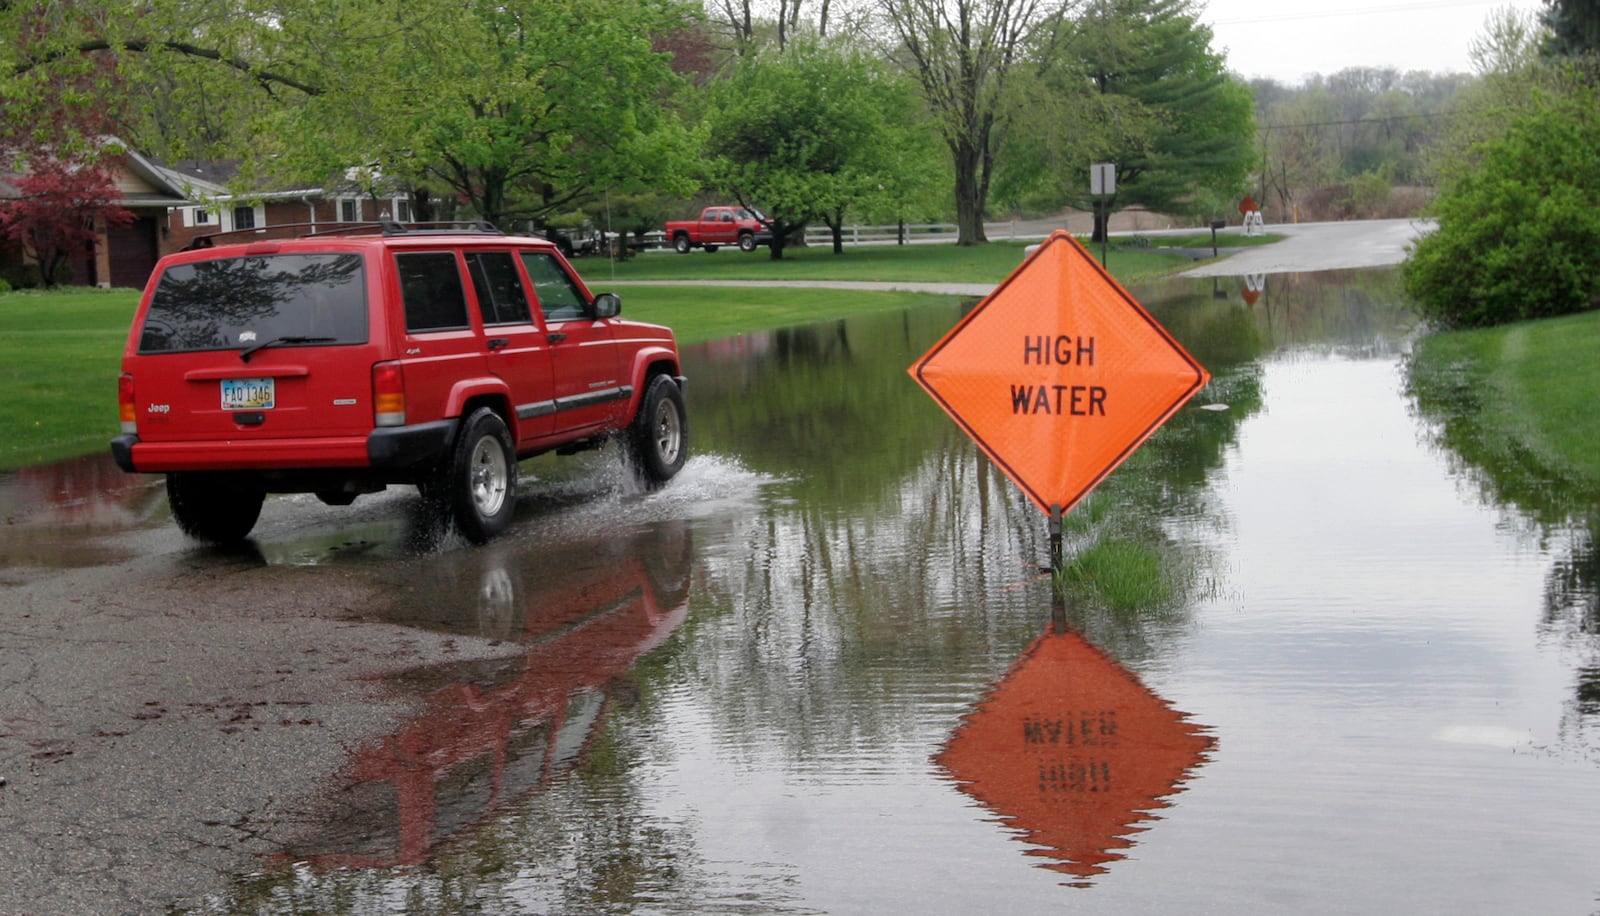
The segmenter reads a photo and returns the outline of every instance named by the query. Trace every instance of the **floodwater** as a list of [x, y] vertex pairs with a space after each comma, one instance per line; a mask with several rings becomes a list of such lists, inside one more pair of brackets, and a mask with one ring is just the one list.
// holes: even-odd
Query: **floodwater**
[[[1080, 572], [1063, 608], [1051, 608], [1046, 523], [904, 372], [960, 316], [956, 308], [866, 317], [687, 348], [694, 457], [679, 480], [651, 495], [620, 488], [607, 454], [530, 467], [513, 532], [487, 547], [415, 552], [394, 498], [323, 534], [257, 539], [264, 563], [340, 563], [393, 581], [389, 622], [489, 637], [520, 646], [510, 660], [414, 671], [392, 685], [417, 695], [422, 712], [394, 734], [352, 750], [347, 768], [328, 777], [327, 822], [206, 906], [208, 912], [765, 913], [1600, 913], [1600, 575], [1593, 494], [1475, 463], [1449, 430], [1450, 404], [1409, 394], [1405, 360], [1415, 329], [1388, 271], [1168, 282], [1133, 292], [1214, 376], [1214, 381], [1067, 519], [1066, 554]], [[137, 490], [83, 507], [86, 517], [162, 511]], [[1133, 599], [1112, 585], [1117, 555], [1145, 560]]]

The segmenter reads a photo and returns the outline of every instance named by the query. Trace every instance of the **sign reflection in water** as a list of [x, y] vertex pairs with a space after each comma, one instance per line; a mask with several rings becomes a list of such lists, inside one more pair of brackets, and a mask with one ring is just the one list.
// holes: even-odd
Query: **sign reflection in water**
[[692, 551], [686, 526], [666, 522], [636, 536], [566, 548], [507, 541], [476, 550], [447, 552], [411, 569], [397, 585], [391, 620], [521, 643], [523, 651], [504, 660], [433, 667], [406, 676], [425, 691], [424, 711], [396, 732], [357, 751], [344, 774], [349, 783], [325, 829], [286, 856], [322, 868], [382, 868], [426, 863], [442, 841], [491, 818], [506, 802], [534, 793], [583, 760], [616, 700], [632, 695], [624, 676], [641, 656], [663, 643], [687, 617]]
[[1215, 744], [1211, 737], [1143, 685], [1133, 674], [1076, 632], [1058, 624], [1034, 641], [983, 701], [962, 722], [935, 760], [971, 795], [1036, 848], [1028, 853], [1049, 859], [1043, 866], [1069, 875], [1084, 885], [1134, 844], [1130, 835], [1149, 828], [1141, 825], [1176, 792]]

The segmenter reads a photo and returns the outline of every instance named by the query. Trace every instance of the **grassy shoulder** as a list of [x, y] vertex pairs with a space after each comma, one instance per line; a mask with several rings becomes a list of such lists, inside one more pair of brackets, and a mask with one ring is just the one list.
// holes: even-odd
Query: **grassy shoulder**
[[117, 383], [121, 353], [138, 297], [133, 290], [77, 289], [45, 293], [17, 292], [0, 295], [0, 428], [7, 432], [0, 440], [0, 470], [57, 460], [104, 449], [118, 428]]
[[1419, 342], [1411, 362], [1412, 390], [1464, 413], [1474, 430], [1474, 449], [1481, 450], [1477, 459], [1492, 469], [1499, 463], [1534, 464], [1589, 487], [1600, 486], [1600, 411], [1595, 408], [1596, 393], [1600, 391], [1600, 362], [1593, 355], [1600, 350], [1600, 311], [1578, 315], [1533, 321], [1487, 329], [1434, 334]]
[[[0, 430], [0, 470], [64, 459], [105, 449], [118, 428], [116, 390], [121, 353], [138, 300], [138, 291], [73, 288], [47, 292], [25, 291], [0, 294]], [[578, 267], [592, 287], [604, 291], [611, 280], [828, 280], [999, 283], [1023, 260], [1022, 244], [996, 243], [967, 250], [948, 246], [860, 246], [836, 257], [828, 249], [791, 250], [781, 262], [732, 250], [689, 255], [652, 254], [614, 265], [601, 261], [578, 261]], [[912, 308], [951, 302], [952, 297], [902, 292], [700, 286], [643, 286], [623, 288], [624, 316], [672, 326], [683, 344], [884, 310]], [[1185, 257], [1142, 249], [1123, 251], [1113, 247], [1109, 259], [1112, 273], [1124, 282], [1169, 272], [1192, 262]]]
[[[847, 246], [842, 254], [834, 254], [828, 245], [785, 249], [783, 259], [774, 261], [765, 247], [748, 254], [729, 247], [710, 253], [698, 249], [684, 256], [668, 251], [650, 251], [623, 261], [580, 259], [574, 263], [590, 285], [601, 287], [608, 281], [670, 280], [749, 281], [839, 280], [843, 281], [999, 283], [1022, 263], [1027, 245], [1038, 243], [1018, 241], [959, 248], [948, 244], [878, 245]], [[1124, 283], [1166, 274], [1193, 263], [1189, 257], [1152, 246], [1131, 246], [1114, 240], [1106, 259], [1114, 276]], [[1160, 244], [1168, 247], [1210, 248], [1209, 232], [1202, 237], [1162, 237]], [[1260, 243], [1271, 238], [1219, 237], [1219, 246]], [[1098, 259], [1100, 246], [1089, 246]]]

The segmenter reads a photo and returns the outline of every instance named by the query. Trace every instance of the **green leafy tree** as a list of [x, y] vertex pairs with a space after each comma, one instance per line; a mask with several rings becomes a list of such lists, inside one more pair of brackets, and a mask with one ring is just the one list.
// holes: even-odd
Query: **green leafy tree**
[[881, 63], [857, 51], [817, 43], [790, 41], [786, 49], [745, 56], [714, 90], [706, 130], [712, 184], [729, 190], [743, 205], [762, 211], [773, 234], [772, 257], [780, 260], [788, 238], [810, 222], [826, 219], [836, 230], [850, 206], [871, 201], [884, 190], [900, 187], [902, 176], [917, 166], [894, 156], [895, 140], [908, 117], [909, 96]]
[[987, 242], [983, 225], [996, 164], [1015, 110], [1007, 83], [1023, 60], [1027, 45], [1035, 29], [1053, 22], [1065, 5], [1057, 0], [878, 0], [878, 9], [888, 23], [895, 42], [891, 54], [920, 81], [925, 101], [952, 160], [958, 245], [965, 246]]
[[1600, 159], [1593, 154], [1600, 145], [1600, 93], [1573, 77], [1562, 89], [1536, 89], [1512, 112], [1504, 114], [1504, 130], [1473, 148], [1470, 168], [1458, 168], [1440, 191], [1433, 208], [1439, 224], [1437, 231], [1417, 242], [1404, 270], [1407, 289], [1423, 314], [1445, 326], [1482, 326], [1569, 313], [1595, 307], [1600, 296], [1600, 264], [1593, 255], [1600, 247]]
[[[321, 184], [355, 166], [372, 181], [415, 188], [420, 199], [496, 221], [543, 218], [594, 199], [609, 188], [687, 190], [690, 138], [662, 102], [680, 80], [653, 41], [692, 24], [699, 11], [674, 0], [284, 0], [262, 10], [223, 0], [147, 5], [132, 0], [100, 0], [83, 4], [0, 5], [0, 27], [18, 30], [0, 52], [14, 79], [0, 84], [7, 111], [33, 115], [70, 105], [105, 106], [139, 132], [128, 139], [169, 155], [193, 151], [250, 156], [239, 182]], [[206, 111], [177, 118], [182, 138], [151, 129], [175, 109]], [[130, 112], [121, 102], [129, 97], [156, 99]]]
[[1543, 44], [1543, 51], [1550, 56], [1572, 58], [1595, 55], [1600, 52], [1600, 6], [1591, 0], [1546, 0], [1541, 19], [1548, 31]]
[[476, 216], [499, 224], [525, 220], [537, 223], [598, 199], [609, 188], [633, 192], [652, 184], [687, 190], [688, 135], [659, 101], [678, 83], [667, 56], [653, 50], [651, 36], [681, 26], [686, 12], [670, 0], [470, 0], [368, 0], [347, 4], [305, 0], [321, 14], [286, 18], [284, 28], [298, 30], [296, 47], [325, 49], [314, 65], [320, 92], [282, 110], [262, 134], [267, 155], [256, 161], [304, 180], [319, 180], [351, 164], [370, 165], [370, 173], [455, 200]]
[[[1103, 239], [1109, 213], [1134, 204], [1165, 212], [1180, 211], [1202, 191], [1231, 196], [1242, 192], [1255, 161], [1254, 103], [1249, 88], [1228, 76], [1223, 56], [1210, 48], [1211, 30], [1199, 21], [1199, 7], [1190, 0], [1095, 0], [1060, 22], [1040, 56], [1059, 72], [1044, 76], [1045, 85], [1057, 87], [1063, 104], [1081, 104], [1089, 116], [1075, 122], [1093, 132], [1072, 152], [1081, 157], [1068, 172], [1041, 171], [1037, 180], [1067, 203], [1088, 204], [1090, 161], [1111, 162], [1117, 167], [1117, 192], [1096, 212], [1095, 239]], [[1049, 125], [1045, 119], [1032, 118], [1034, 125]]]

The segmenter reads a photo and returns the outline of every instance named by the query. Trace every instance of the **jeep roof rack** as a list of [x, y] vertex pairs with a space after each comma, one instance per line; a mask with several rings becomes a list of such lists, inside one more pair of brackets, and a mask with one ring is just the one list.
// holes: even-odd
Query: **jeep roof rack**
[[387, 237], [421, 233], [444, 234], [478, 233], [500, 235], [505, 234], [491, 223], [482, 219], [401, 223], [392, 220], [328, 223], [288, 223], [218, 232], [194, 238], [183, 250], [193, 250], [207, 248], [220, 244], [254, 238], [259, 239], [282, 238], [306, 238], [325, 235], [349, 235], [379, 233]]

